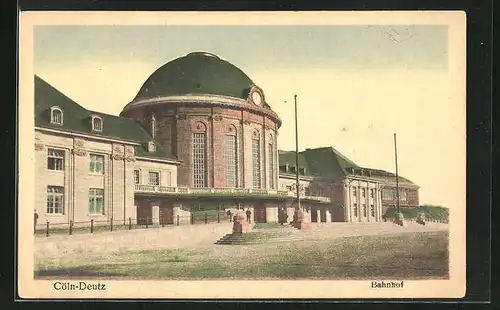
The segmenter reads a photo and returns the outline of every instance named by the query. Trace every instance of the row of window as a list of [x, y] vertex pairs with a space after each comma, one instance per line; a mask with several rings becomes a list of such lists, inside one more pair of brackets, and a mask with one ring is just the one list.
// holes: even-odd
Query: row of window
[[[51, 108], [50, 123], [53, 124], [59, 125], [63, 126], [63, 119], [64, 117], [62, 109], [56, 106], [55, 106]], [[103, 128], [103, 121], [101, 117], [94, 115], [91, 117], [92, 130], [95, 131], [101, 132]]]
[[[392, 188], [387, 188], [382, 190], [382, 199], [385, 200], [396, 200], [397, 198], [397, 190]], [[407, 199], [407, 194], [406, 190], [402, 189], [399, 189], [399, 199], [403, 201], [406, 201]]]
[[[46, 214], [65, 214], [64, 205], [64, 187], [58, 186], [47, 186], [47, 203]], [[88, 198], [88, 214], [104, 214], [104, 190], [97, 188], [90, 188]]]
[[[47, 166], [48, 170], [52, 170], [63, 171], [64, 169], [65, 154], [63, 150], [52, 149], [48, 149]], [[90, 154], [89, 167], [89, 172], [102, 174], [104, 170], [104, 155]]]
[[[360, 188], [361, 193], [361, 197], [366, 197], [366, 188]], [[357, 197], [357, 187], [353, 187], [352, 189], [352, 193], [353, 197]], [[370, 189], [370, 197], [373, 198], [374, 198], [374, 189]]]
[[[160, 172], [154, 171], [149, 171], [148, 174], [148, 185], [159, 186], [160, 184]], [[134, 183], [137, 184], [141, 184], [140, 173], [140, 171], [138, 170], [134, 170]]]
[[[307, 196], [311, 196], [311, 192], [309, 187], [304, 187], [304, 195]], [[295, 191], [295, 185], [287, 185], [286, 188], [287, 191]], [[320, 194], [322, 194], [320, 190], [318, 188], [316, 195], [319, 196], [323, 196]]]
[[[206, 187], [208, 175], [207, 162], [207, 157], [206, 132], [195, 132], [193, 135], [192, 145], [193, 157], [193, 175], [194, 187]], [[234, 134], [226, 134], [224, 144], [224, 155], [226, 175], [226, 187], [238, 187], [238, 167], [237, 136]], [[259, 135], [255, 135], [252, 139], [252, 170], [253, 182], [252, 184], [254, 188], [261, 188], [261, 145]], [[270, 177], [269, 188], [273, 189], [275, 187], [274, 176], [274, 157], [275, 155], [272, 141], [269, 141], [268, 154], [269, 158], [268, 167], [268, 173]]]
[[[354, 217], [358, 217], [358, 207], [357, 203], [354, 203], [353, 206], [353, 215]], [[370, 207], [370, 213], [372, 217], [375, 217], [375, 209], [373, 204], [371, 204]], [[362, 208], [362, 213], [364, 217], [367, 217], [367, 209], [366, 205], [363, 205]]]

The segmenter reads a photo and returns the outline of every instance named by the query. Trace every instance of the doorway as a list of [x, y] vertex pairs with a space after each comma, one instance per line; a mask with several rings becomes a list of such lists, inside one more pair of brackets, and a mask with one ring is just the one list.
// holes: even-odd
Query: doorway
[[324, 223], [325, 221], [326, 223], [326, 210], [325, 208], [321, 208], [320, 211], [320, 221]]
[[167, 225], [174, 224], [173, 208], [171, 204], [167, 202], [163, 202], [160, 204], [159, 211], [160, 223], [167, 224]]
[[262, 206], [259, 206], [254, 208], [254, 222], [257, 223], [265, 223], [266, 221], [266, 208]]
[[317, 209], [316, 207], [311, 207], [310, 211], [311, 213], [311, 222], [315, 223], [318, 222]]

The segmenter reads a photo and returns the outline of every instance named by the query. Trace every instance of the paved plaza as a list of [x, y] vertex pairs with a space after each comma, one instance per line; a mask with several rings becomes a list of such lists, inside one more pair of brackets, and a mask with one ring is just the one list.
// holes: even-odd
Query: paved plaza
[[[60, 259], [66, 256], [94, 254], [102, 254], [126, 251], [135, 251], [161, 249], [190, 248], [213, 246], [218, 247], [214, 243], [223, 236], [231, 232], [232, 228], [232, 223], [222, 223], [218, 224], [208, 224], [177, 226], [160, 228], [138, 229], [127, 231], [101, 232], [93, 234], [57, 235], [35, 237], [35, 260], [43, 260], [51, 258]], [[294, 240], [312, 241], [355, 236], [363, 236], [420, 232], [442, 231], [448, 229], [448, 224], [438, 223], [428, 223], [424, 227], [414, 222], [409, 222], [403, 227], [390, 223], [312, 223], [310, 231], [302, 232], [288, 226], [279, 229], [283, 230]], [[288, 241], [286, 236], [274, 241]]]

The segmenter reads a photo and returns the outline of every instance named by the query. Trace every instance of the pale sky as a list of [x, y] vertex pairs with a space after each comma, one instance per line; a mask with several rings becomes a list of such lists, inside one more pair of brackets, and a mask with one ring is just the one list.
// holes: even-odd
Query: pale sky
[[393, 133], [397, 133], [399, 173], [420, 185], [420, 202], [448, 206], [463, 205], [464, 192], [459, 185], [465, 169], [456, 157], [465, 155], [465, 104], [453, 100], [454, 82], [449, 70], [448, 31], [446, 26], [418, 26], [407, 26], [163, 26], [36, 26], [34, 41], [34, 72], [87, 109], [118, 115], [124, 106], [133, 99], [148, 76], [165, 63], [193, 51], [205, 51], [216, 54], [243, 70], [264, 91], [267, 101], [284, 122], [279, 132], [279, 149], [291, 150], [295, 149], [293, 95], [298, 95], [300, 149], [328, 146], [333, 146], [360, 166], [395, 171]]

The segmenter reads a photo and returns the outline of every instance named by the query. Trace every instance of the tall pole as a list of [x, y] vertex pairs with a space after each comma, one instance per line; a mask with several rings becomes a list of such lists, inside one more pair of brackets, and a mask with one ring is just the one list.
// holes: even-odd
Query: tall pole
[[398, 167], [397, 150], [396, 137], [396, 133], [394, 133], [394, 139], [395, 157], [396, 175], [396, 191], [397, 205], [397, 209], [398, 215], [400, 212], [400, 203], [399, 190], [399, 186]]
[[297, 96], [295, 93], [294, 97], [295, 103], [295, 130], [296, 150], [296, 197], [297, 201], [296, 210], [299, 211], [300, 209], [300, 193], [299, 172], [299, 158], [298, 137], [298, 123], [297, 102]]

